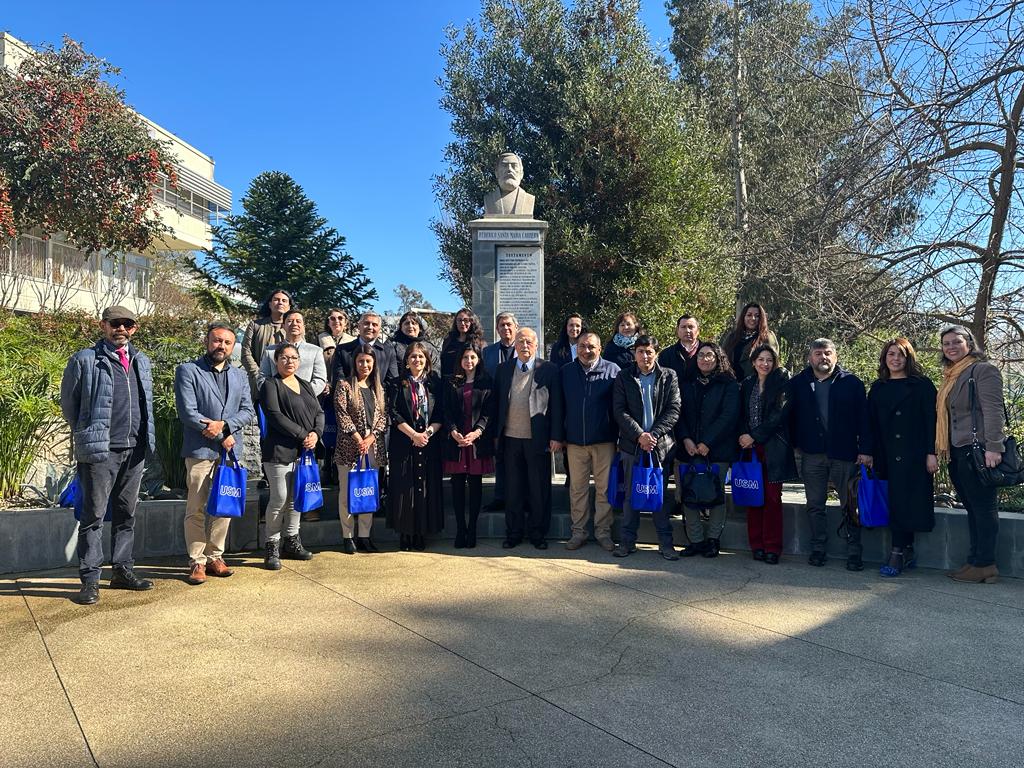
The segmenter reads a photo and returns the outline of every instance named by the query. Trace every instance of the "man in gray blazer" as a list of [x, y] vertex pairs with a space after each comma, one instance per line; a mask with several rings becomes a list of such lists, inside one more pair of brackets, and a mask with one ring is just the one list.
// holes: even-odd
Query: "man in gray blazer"
[[243, 369], [231, 366], [230, 359], [236, 340], [235, 330], [227, 325], [217, 323], [209, 325], [205, 339], [206, 353], [196, 360], [179, 365], [175, 373], [175, 398], [177, 411], [183, 426], [182, 455], [185, 459], [188, 491], [184, 528], [190, 563], [189, 584], [203, 584], [208, 576], [227, 577], [233, 573], [222, 559], [231, 518], [210, 517], [205, 514], [212, 478], [222, 450], [234, 450], [237, 457], [242, 453], [243, 427], [251, 422], [255, 415], [247, 377]]

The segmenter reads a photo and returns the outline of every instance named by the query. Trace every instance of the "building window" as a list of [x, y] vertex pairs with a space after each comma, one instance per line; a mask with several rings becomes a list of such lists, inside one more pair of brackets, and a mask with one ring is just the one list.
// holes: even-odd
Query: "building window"
[[35, 237], [24, 235], [17, 240], [14, 256], [13, 272], [35, 278], [46, 279], [46, 244], [44, 240]]

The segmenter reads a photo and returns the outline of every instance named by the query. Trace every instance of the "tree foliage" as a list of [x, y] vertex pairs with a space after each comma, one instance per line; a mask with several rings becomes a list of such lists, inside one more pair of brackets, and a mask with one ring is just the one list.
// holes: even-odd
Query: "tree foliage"
[[[733, 226], [740, 269], [739, 301], [756, 300], [765, 305], [779, 330], [796, 339], [827, 333], [852, 338], [865, 330], [891, 324], [913, 304], [913, 295], [902, 292], [869, 261], [842, 258], [856, 232], [866, 234], [877, 244], [888, 241], [914, 218], [916, 190], [910, 179], [885, 187], [878, 173], [893, 153], [893, 146], [864, 123], [864, 87], [875, 77], [861, 48], [849, 45], [857, 14], [845, 9], [825, 20], [814, 17], [810, 3], [793, 0], [753, 0], [725, 3], [708, 0], [669, 0], [667, 6], [673, 31], [671, 49], [678, 65], [680, 85], [694, 97], [720, 144], [715, 170], [730, 188], [742, 164], [746, 191], [744, 227], [739, 227], [738, 193], [717, 213], [724, 226]], [[729, 141], [740, 120], [742, 144]], [[870, 291], [849, 291], [849, 285], [873, 284]]]
[[340, 307], [355, 316], [378, 297], [362, 265], [345, 251], [345, 238], [319, 215], [316, 205], [287, 173], [268, 171], [256, 176], [242, 200], [243, 213], [226, 217], [224, 223], [213, 228], [213, 246], [202, 261], [193, 261], [193, 271], [204, 283], [203, 295], [212, 303], [224, 305], [223, 291], [243, 296], [255, 303], [262, 301], [271, 290], [282, 288], [289, 291], [300, 308]]
[[[443, 50], [442, 105], [451, 115], [454, 139], [446, 149], [447, 171], [435, 179], [435, 191], [444, 215], [432, 225], [439, 240], [444, 276], [465, 301], [470, 301], [471, 243], [467, 222], [480, 215], [482, 198], [495, 184], [492, 174], [495, 159], [503, 150], [517, 151], [525, 166], [524, 188], [537, 196], [536, 216], [550, 222], [546, 244], [546, 310], [550, 334], [570, 311], [578, 311], [588, 318], [613, 314], [620, 306], [612, 286], [637, 286], [648, 296], [664, 287], [655, 282], [659, 273], [683, 270], [694, 259], [723, 263], [713, 214], [722, 197], [710, 167], [708, 140], [683, 93], [673, 84], [667, 63], [652, 52], [635, 0], [580, 0], [569, 9], [559, 0], [484, 0], [479, 22], [449, 31]], [[712, 280], [696, 290], [714, 304], [731, 304], [730, 285], [720, 291], [715, 269], [698, 271]]]
[[168, 228], [154, 214], [153, 186], [162, 174], [176, 184], [173, 159], [165, 143], [151, 137], [144, 120], [124, 103], [124, 93], [104, 79], [117, 74], [119, 70], [85, 51], [81, 45], [66, 37], [60, 50], [48, 46], [26, 57], [14, 71], [0, 67], [0, 231], [9, 237], [37, 228], [47, 235], [62, 231], [70, 242], [85, 250], [141, 251]]

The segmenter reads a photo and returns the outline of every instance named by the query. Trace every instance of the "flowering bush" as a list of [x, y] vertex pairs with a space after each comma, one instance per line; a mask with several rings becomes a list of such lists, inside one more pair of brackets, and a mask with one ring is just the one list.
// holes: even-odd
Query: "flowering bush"
[[116, 68], [85, 52], [79, 44], [67, 38], [60, 49], [45, 48], [26, 58], [14, 72], [0, 68], [0, 233], [9, 237], [38, 227], [47, 235], [60, 231], [83, 250], [141, 251], [167, 229], [155, 214], [153, 186], [164, 176], [176, 185], [174, 163], [166, 142], [152, 138], [143, 119], [125, 104], [123, 92], [103, 80], [119, 72]]

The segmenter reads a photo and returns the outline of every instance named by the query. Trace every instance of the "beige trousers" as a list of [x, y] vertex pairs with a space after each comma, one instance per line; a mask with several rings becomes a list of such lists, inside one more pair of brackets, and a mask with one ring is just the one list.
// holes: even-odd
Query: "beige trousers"
[[[373, 514], [367, 513], [352, 516], [348, 511], [348, 482], [349, 474], [354, 467], [338, 464], [338, 498], [339, 516], [343, 538], [351, 539], [356, 535], [360, 538], [370, 538], [373, 519]], [[375, 457], [372, 450], [369, 454], [369, 463], [371, 468], [377, 468]], [[354, 532], [358, 526], [358, 535]]]
[[594, 477], [595, 495], [594, 533], [597, 538], [610, 536], [613, 519], [613, 512], [607, 500], [607, 489], [610, 470], [615, 454], [615, 444], [610, 442], [583, 446], [572, 444], [567, 445], [567, 458], [570, 481], [569, 489], [572, 535], [587, 536], [586, 524], [589, 517], [589, 499], [590, 477]]
[[188, 492], [184, 522], [184, 532], [189, 558], [192, 563], [205, 564], [209, 560], [222, 558], [230, 524], [230, 519], [207, 516], [206, 510], [213, 474], [218, 461], [192, 458], [185, 458]]

